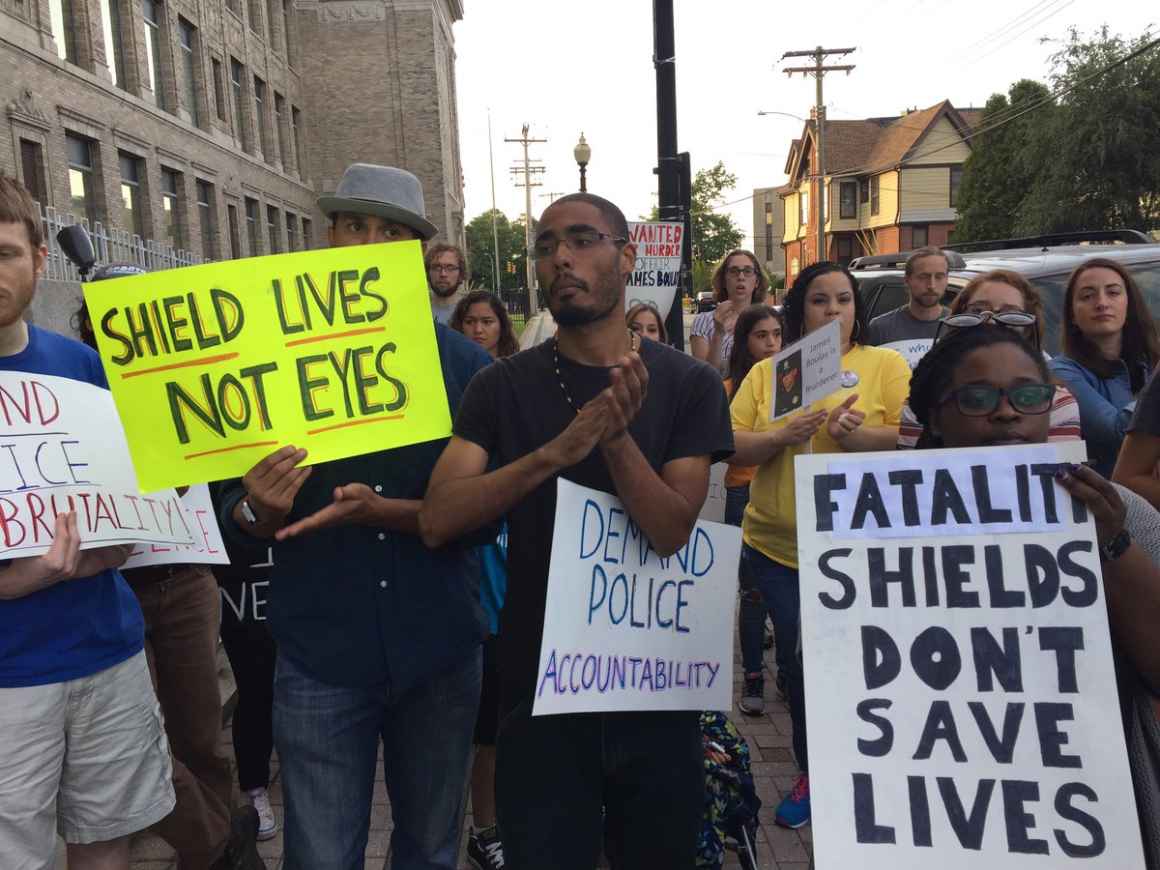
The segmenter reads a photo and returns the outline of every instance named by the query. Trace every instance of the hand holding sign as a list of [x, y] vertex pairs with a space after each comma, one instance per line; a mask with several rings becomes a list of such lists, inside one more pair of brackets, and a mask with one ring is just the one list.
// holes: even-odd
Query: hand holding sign
[[280, 541], [318, 530], [341, 525], [376, 525], [379, 519], [375, 504], [385, 500], [377, 494], [370, 487], [362, 483], [353, 483], [345, 486], [335, 488], [332, 503], [326, 507], [278, 531], [274, 537]]
[[300, 463], [307, 457], [307, 451], [288, 444], [265, 457], [243, 477], [243, 484], [250, 502], [263, 528], [280, 525], [293, 507], [294, 498], [312, 471], [312, 467], [301, 467]]
[[862, 425], [865, 418], [865, 413], [851, 408], [859, 398], [858, 394], [853, 394], [831, 411], [827, 420], [827, 431], [831, 438], [840, 443]]
[[784, 427], [773, 432], [782, 447], [800, 444], [810, 440], [827, 420], [827, 413], [823, 410], [815, 412], [800, 414], [788, 421]]
[[110, 568], [118, 567], [126, 561], [133, 547], [125, 545], [106, 546], [80, 551], [81, 539], [75, 511], [66, 511], [55, 516], [52, 544], [48, 551], [38, 556], [13, 559], [2, 575], [0, 599], [21, 597], [62, 582], [93, 575]]
[[1100, 545], [1106, 544], [1122, 531], [1126, 520], [1127, 510], [1121, 497], [1113, 485], [1091, 468], [1083, 465], [1062, 465], [1055, 475], [1061, 486], [1087, 506], [1091, 511], [1096, 524], [1097, 540]]

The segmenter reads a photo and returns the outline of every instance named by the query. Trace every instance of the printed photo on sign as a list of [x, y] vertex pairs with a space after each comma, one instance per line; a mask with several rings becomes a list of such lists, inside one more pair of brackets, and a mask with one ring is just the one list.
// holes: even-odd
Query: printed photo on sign
[[811, 405], [841, 388], [841, 333], [839, 321], [834, 320], [779, 352], [773, 358], [773, 400], [771, 404], [771, 420], [775, 420]]
[[534, 716], [564, 713], [663, 710], [729, 710], [732, 702], [733, 620], [740, 546], [740, 528], [698, 521], [687, 543], [674, 556], [659, 557], [618, 498], [559, 479], [544, 625], [533, 711]]
[[1081, 462], [1086, 450], [1081, 441], [1045, 445], [862, 454], [857, 457], [805, 456], [796, 457], [798, 538], [813, 837], [817, 870], [880, 867], [896, 870], [1020, 870], [1024, 868], [1138, 870], [1144, 867], [1139, 824], [1126, 752], [1094, 523], [1086, 507], [1059, 486], [1049, 472], [1062, 462]]
[[74, 510], [83, 549], [116, 544], [193, 545], [196, 533], [172, 488], [142, 495], [125, 442], [125, 436], [110, 392], [94, 385], [56, 376], [0, 371], [0, 427], [5, 449], [0, 452], [0, 559], [41, 555], [52, 546], [56, 516]]
[[315, 463], [446, 437], [450, 432], [450, 414], [442, 378], [420, 243], [406, 242], [296, 253], [214, 263], [87, 284], [83, 287], [99, 350], [143, 488], [206, 482], [244, 475], [259, 459], [287, 443], [308, 450], [308, 462]]

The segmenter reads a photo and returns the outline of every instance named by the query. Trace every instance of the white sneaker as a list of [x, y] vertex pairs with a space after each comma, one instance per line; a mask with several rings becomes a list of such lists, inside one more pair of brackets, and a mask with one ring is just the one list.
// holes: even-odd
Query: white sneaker
[[278, 824], [271, 805], [267, 788], [259, 788], [247, 792], [248, 798], [258, 815], [259, 823], [257, 838], [260, 842], [271, 839], [277, 834]]

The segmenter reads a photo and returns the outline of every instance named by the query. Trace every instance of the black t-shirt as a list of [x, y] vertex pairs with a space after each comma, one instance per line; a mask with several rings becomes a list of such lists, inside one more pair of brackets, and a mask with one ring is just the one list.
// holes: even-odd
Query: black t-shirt
[[[454, 426], [454, 435], [484, 447], [494, 464], [502, 467], [530, 453], [557, 437], [575, 417], [555, 374], [552, 340], [496, 363], [476, 375], [465, 393]], [[646, 400], [628, 430], [652, 468], [659, 472], [668, 461], [707, 454], [715, 462], [733, 453], [733, 441], [727, 401], [719, 375], [706, 364], [662, 344], [644, 340], [639, 352], [650, 376]], [[533, 695], [541, 641], [556, 503], [557, 480], [551, 477], [509, 513], [508, 580], [500, 638], [503, 705], [507, 711]], [[561, 356], [561, 377], [579, 408], [609, 385], [609, 368], [581, 365]], [[597, 447], [584, 461], [561, 472], [562, 477], [580, 485], [615, 494], [612, 478]]]
[[1155, 436], [1160, 436], [1160, 376], [1154, 373], [1136, 399], [1136, 408], [1128, 429], [1129, 432], [1140, 432]]

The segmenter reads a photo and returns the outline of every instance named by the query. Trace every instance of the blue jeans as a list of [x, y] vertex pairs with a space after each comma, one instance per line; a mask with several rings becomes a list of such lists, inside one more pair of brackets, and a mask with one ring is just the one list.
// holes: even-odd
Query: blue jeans
[[[759, 589], [749, 583], [745, 572], [739, 572], [740, 599], [738, 615], [738, 633], [745, 676], [762, 674], [763, 654], [764, 630], [767, 609]], [[745, 509], [749, 500], [750, 484], [726, 487], [726, 500], [724, 520], [727, 524], [741, 526]], [[779, 651], [785, 646], [780, 644], [774, 651], [780, 673], [783, 667]]]
[[793, 731], [793, 748], [798, 765], [804, 773], [808, 768], [803, 668], [800, 646], [800, 593], [799, 572], [772, 560], [748, 545], [743, 545], [740, 565], [743, 582], [759, 590], [769, 610], [774, 626], [779, 652], [779, 664], [784, 657], [784, 674]]
[[456, 869], [473, 727], [478, 707], [481, 673], [479, 650], [467, 659], [396, 698], [387, 687], [337, 687], [316, 680], [283, 654], [278, 655], [274, 689], [274, 738], [280, 761], [285, 797], [285, 870], [364, 870], [379, 741], [384, 746], [384, 777], [394, 824], [391, 840], [391, 870]]

